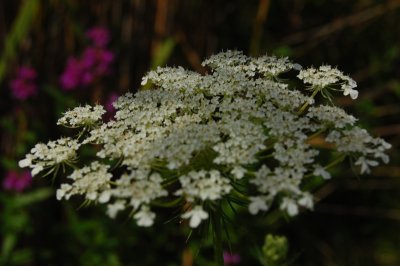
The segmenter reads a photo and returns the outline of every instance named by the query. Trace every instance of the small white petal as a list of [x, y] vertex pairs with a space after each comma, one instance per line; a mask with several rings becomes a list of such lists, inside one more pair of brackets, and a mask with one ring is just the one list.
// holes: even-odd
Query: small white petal
[[281, 211], [282, 210], [286, 210], [289, 215], [289, 216], [293, 216], [297, 215], [299, 211], [298, 208], [298, 207], [294, 200], [293, 200], [289, 198], [284, 198], [280, 206]]
[[246, 168], [245, 170], [244, 168], [240, 166], [236, 166], [232, 169], [231, 173], [236, 179], [240, 179], [243, 178], [246, 172]]
[[96, 192], [89, 192], [86, 194], [86, 198], [90, 200], [96, 200], [98, 193]]
[[39, 165], [37, 166], [36, 166], [32, 169], [31, 173], [33, 177], [34, 176], [36, 175], [43, 170], [43, 166]]
[[358, 92], [357, 90], [350, 90], [350, 96], [353, 100], [357, 98], [359, 93]]
[[292, 68], [298, 71], [302, 70], [302, 66], [300, 64], [296, 63], [292, 65], [294, 66]]
[[298, 200], [299, 205], [300, 205], [309, 209], [312, 209], [314, 204], [312, 197], [310, 194], [308, 194], [304, 195], [300, 200]]
[[262, 211], [267, 211], [269, 207], [268, 206], [266, 203], [266, 201], [260, 197], [252, 197], [250, 198], [251, 202], [248, 207], [250, 214], [255, 215], [261, 210]]
[[147, 77], [143, 77], [141, 83], [142, 86], [146, 85], [148, 81], [148, 78]]
[[25, 158], [27, 159], [20, 160], [18, 163], [19, 167], [23, 168], [26, 167], [30, 166], [32, 162], [31, 163], [31, 159]]
[[134, 217], [137, 221], [137, 223], [139, 226], [148, 227], [154, 224], [155, 215], [153, 212], [152, 213], [148, 207], [142, 207], [140, 211], [135, 214]]
[[107, 207], [107, 215], [111, 218], [115, 218], [118, 212], [124, 209], [125, 207], [125, 202], [123, 201], [118, 201], [112, 204], [109, 204]]
[[100, 203], [104, 203], [108, 202], [111, 196], [111, 194], [109, 190], [105, 191], [103, 191], [100, 195], [98, 200]]
[[61, 200], [64, 196], [65, 195], [65, 191], [61, 189], [57, 189], [56, 194], [56, 196], [57, 200]]
[[207, 212], [205, 212], [201, 206], [195, 206], [193, 209], [187, 212], [182, 215], [182, 218], [186, 219], [190, 218], [189, 226], [192, 228], [196, 228], [201, 222], [203, 220], [207, 219], [209, 216]]

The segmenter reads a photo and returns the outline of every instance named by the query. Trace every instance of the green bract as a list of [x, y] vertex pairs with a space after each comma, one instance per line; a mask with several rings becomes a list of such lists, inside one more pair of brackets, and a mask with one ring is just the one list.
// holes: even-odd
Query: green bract
[[[315, 176], [330, 178], [329, 168], [350, 156], [360, 168], [362, 174], [381, 161], [388, 163], [388, 156], [384, 153], [391, 146], [380, 138], [373, 138], [364, 130], [355, 125], [356, 119], [328, 101], [324, 104], [314, 102], [319, 91], [325, 95], [333, 89], [356, 98], [355, 82], [337, 70], [326, 66], [302, 70], [300, 66], [291, 62], [286, 58], [267, 57], [251, 58], [235, 51], [227, 51], [211, 57], [202, 63], [211, 71], [206, 76], [180, 68], [159, 68], [146, 74], [142, 84], [151, 83], [150, 89], [127, 94], [119, 98], [114, 105], [117, 110], [114, 120], [104, 123], [99, 120], [104, 111], [101, 107], [80, 107], [66, 113], [58, 122], [71, 127], [84, 126], [87, 133], [76, 140], [66, 140], [37, 145], [19, 165], [33, 168], [33, 174], [65, 162], [79, 166], [74, 160], [79, 147], [85, 145], [95, 145], [100, 147], [93, 162], [81, 162], [87, 165], [74, 170], [67, 181], [57, 192], [57, 199], [68, 198], [77, 194], [82, 195], [88, 200], [106, 204], [110, 217], [115, 217], [120, 210], [132, 209], [138, 224], [142, 226], [151, 226], [155, 217], [154, 206], [182, 207], [182, 219], [190, 219], [190, 227], [196, 227], [220, 209], [224, 201], [246, 204], [251, 215], [268, 210], [274, 202], [290, 215], [297, 215], [300, 207], [312, 209], [313, 199], [310, 193], [301, 189], [301, 184], [308, 178]], [[279, 78], [280, 73], [291, 71], [306, 83], [300, 89], [288, 85], [294, 82]], [[120, 171], [111, 171], [110, 162], [119, 161]], [[316, 138], [326, 144], [324, 150], [312, 143]]]

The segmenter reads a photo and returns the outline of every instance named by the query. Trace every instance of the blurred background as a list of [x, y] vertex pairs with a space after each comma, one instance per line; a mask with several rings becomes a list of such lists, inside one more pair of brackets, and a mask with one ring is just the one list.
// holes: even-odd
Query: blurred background
[[158, 265], [213, 265], [211, 240], [194, 233], [188, 240], [188, 229], [175, 222], [166, 223], [172, 216], [167, 210], [158, 217], [156, 226], [148, 229], [139, 228], [126, 216], [111, 221], [100, 206], [80, 208], [81, 199], [58, 202], [54, 194], [59, 182], [43, 178], [32, 179], [28, 172], [18, 168], [17, 163], [35, 143], [71, 133], [55, 126], [63, 111], [78, 105], [101, 103], [112, 113], [112, 103], [119, 95], [138, 90], [143, 73], [160, 65], [181, 66], [204, 73], [201, 60], [221, 50], [236, 49], [254, 57], [265, 53], [288, 57], [304, 66], [328, 64], [338, 67], [357, 81], [361, 96], [354, 102], [346, 98], [337, 98], [336, 103], [360, 119], [361, 125], [392, 144], [390, 164], [375, 168], [370, 176], [358, 177], [348, 164], [344, 164], [332, 180], [318, 187], [315, 193], [318, 203], [315, 210], [290, 219], [271, 213], [260, 218], [242, 214], [229, 227], [231, 238], [225, 249], [233, 253], [226, 258], [226, 265], [260, 265], [258, 257], [266, 234], [273, 233], [288, 236], [290, 265], [329, 266], [337, 265], [390, 266], [400, 265], [400, 56], [400, 0], [394, 0], [185, 0], [121, 0], [117, 1], [39, 0], [0, 1], [0, 195], [0, 265], [133, 265], [137, 266]]

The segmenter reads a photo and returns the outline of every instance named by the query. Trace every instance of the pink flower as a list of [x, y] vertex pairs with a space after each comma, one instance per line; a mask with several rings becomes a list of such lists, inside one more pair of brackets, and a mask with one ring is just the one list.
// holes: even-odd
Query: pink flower
[[24, 171], [20, 173], [19, 173], [15, 171], [8, 171], [8, 172], [2, 183], [4, 189], [10, 191], [21, 192], [27, 188], [31, 186], [32, 181], [32, 177], [29, 171]]
[[73, 57], [70, 57], [67, 62], [67, 64], [66, 68], [60, 78], [60, 82], [62, 87], [66, 90], [72, 90], [79, 86], [80, 84], [81, 74], [83, 70], [83, 68], [81, 62], [77, 59]]
[[80, 58], [70, 57], [68, 60], [67, 65], [63, 73], [60, 78], [60, 82], [62, 87], [66, 90], [71, 90], [75, 89], [80, 86], [88, 86], [94, 82], [97, 79], [105, 75], [109, 74], [112, 62], [114, 58], [114, 54], [110, 51], [104, 48], [96, 47], [87, 47]]
[[24, 79], [32, 80], [36, 79], [37, 75], [36, 70], [30, 67], [24, 66], [23, 66], [19, 68], [19, 76]]
[[94, 27], [90, 29], [86, 32], [86, 36], [92, 41], [95, 46], [103, 47], [107, 46], [110, 40], [110, 35], [108, 29], [104, 27], [98, 26], [99, 27]]
[[224, 251], [223, 254], [224, 261], [224, 265], [235, 265], [240, 263], [241, 259], [239, 254], [227, 252], [228, 251]]
[[110, 64], [113, 62], [114, 58], [114, 54], [110, 51], [103, 49], [105, 50], [98, 50], [97, 59], [98, 57], [98, 63], [99, 63], [96, 69], [96, 71], [98, 75], [102, 75], [110, 72]]
[[25, 100], [34, 95], [37, 93], [37, 86], [35, 82], [36, 82], [37, 75], [36, 70], [30, 67], [26, 66], [22, 66], [18, 68], [16, 77], [15, 78], [11, 80], [9, 85], [12, 92], [12, 95], [17, 99], [21, 100]]
[[106, 49], [106, 47], [110, 40], [110, 35], [108, 30], [104, 27], [93, 27], [86, 32], [86, 36], [94, 43], [92, 45], [87, 47], [79, 58], [75, 57], [69, 57], [65, 70], [60, 77], [61, 86], [66, 90], [72, 90], [81, 87], [85, 87], [90, 85], [103, 76], [109, 74], [110, 72], [111, 65], [114, 59], [114, 53]]

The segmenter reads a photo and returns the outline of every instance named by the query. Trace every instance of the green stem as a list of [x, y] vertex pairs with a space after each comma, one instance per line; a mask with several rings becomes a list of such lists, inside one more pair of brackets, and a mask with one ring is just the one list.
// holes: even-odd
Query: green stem
[[[307, 100], [303, 105], [298, 112], [299, 115], [302, 114], [309, 105], [309, 103]], [[317, 88], [315, 88], [311, 96], [311, 98], [314, 98], [319, 91], [319, 89]]]
[[340, 163], [345, 159], [346, 156], [347, 155], [343, 154], [341, 155], [337, 158], [324, 167], [326, 169], [328, 169]]
[[[347, 155], [343, 154], [341, 155], [340, 156], [336, 158], [328, 164], [323, 167], [324, 169], [328, 169], [331, 168], [340, 163], [345, 159]], [[310, 177], [314, 175], [315, 174], [311, 173], [309, 174], [308, 174], [304, 176], [305, 178]]]
[[113, 181], [109, 181], [107, 182], [111, 185], [118, 186], [119, 184], [117, 182]]
[[319, 135], [325, 131], [326, 129], [326, 127], [324, 127], [322, 128], [313, 134], [308, 137], [308, 141], [309, 140]]
[[218, 207], [215, 211], [212, 216], [212, 221], [213, 225], [212, 229], [213, 239], [214, 251], [215, 261], [217, 266], [224, 266], [223, 252], [222, 243], [222, 219], [220, 211], [221, 211], [220, 206], [218, 206]]
[[232, 191], [232, 195], [236, 196], [240, 199], [247, 202], [250, 202], [249, 198], [245, 195], [236, 189], [233, 189]]

